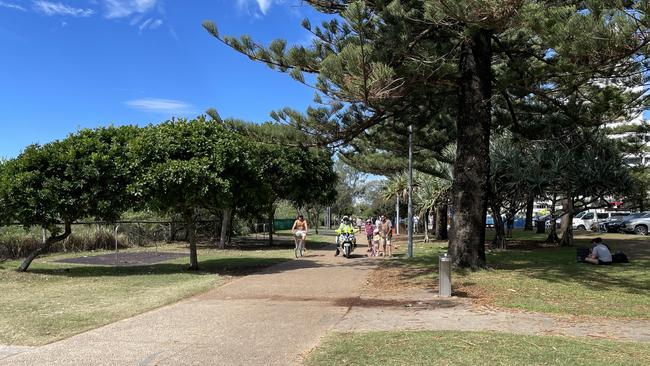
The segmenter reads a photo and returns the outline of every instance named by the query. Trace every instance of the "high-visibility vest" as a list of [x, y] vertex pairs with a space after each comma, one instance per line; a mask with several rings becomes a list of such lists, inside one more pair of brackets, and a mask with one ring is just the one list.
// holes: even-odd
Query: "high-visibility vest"
[[353, 226], [349, 224], [345, 224], [341, 223], [338, 229], [336, 230], [337, 234], [347, 233], [349, 234], [353, 234], [354, 232], [354, 230]]

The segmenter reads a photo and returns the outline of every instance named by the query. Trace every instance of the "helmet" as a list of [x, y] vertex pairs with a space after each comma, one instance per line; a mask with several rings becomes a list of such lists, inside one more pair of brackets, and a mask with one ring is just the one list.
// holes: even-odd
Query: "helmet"
[[345, 222], [349, 222], [349, 220], [350, 220], [348, 216], [343, 216], [342, 221]]

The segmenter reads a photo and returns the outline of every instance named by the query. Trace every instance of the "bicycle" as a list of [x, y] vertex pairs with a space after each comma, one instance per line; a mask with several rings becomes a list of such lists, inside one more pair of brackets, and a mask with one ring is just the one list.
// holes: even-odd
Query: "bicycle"
[[294, 234], [294, 239], [295, 247], [294, 252], [295, 256], [297, 259], [304, 256], [305, 248], [305, 238], [306, 234], [304, 232], [298, 231]]

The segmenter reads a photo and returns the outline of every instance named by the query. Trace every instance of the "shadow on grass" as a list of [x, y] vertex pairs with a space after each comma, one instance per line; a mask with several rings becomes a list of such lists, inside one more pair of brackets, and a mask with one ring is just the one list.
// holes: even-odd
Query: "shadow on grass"
[[535, 250], [517, 251], [506, 251], [492, 252], [489, 258], [491, 267], [497, 271], [517, 271], [529, 277], [553, 283], [564, 284], [578, 284], [596, 290], [616, 290], [634, 294], [650, 294], [650, 274], [647, 270], [650, 266], [650, 260], [646, 257], [636, 257], [631, 259], [633, 263], [625, 264], [616, 264], [609, 266], [600, 266], [576, 262], [576, 250], [572, 247], [567, 248], [551, 248]]
[[[624, 292], [637, 295], [650, 293], [650, 241], [630, 239], [626, 240], [607, 240], [614, 251], [622, 250], [629, 255], [632, 264], [616, 264], [609, 266], [597, 266], [576, 262], [576, 247], [544, 247], [538, 242], [527, 242], [522, 249], [495, 250], [487, 252], [489, 271], [495, 271], [496, 276], [501, 271], [515, 272], [527, 277], [551, 283], [571, 285], [577, 284], [586, 288], [601, 291]], [[446, 252], [446, 247], [435, 247], [434, 252], [420, 253], [416, 252], [414, 258], [406, 258], [404, 254], [398, 255], [396, 260], [381, 263], [382, 267], [399, 269], [398, 275], [400, 280], [406, 282], [420, 279], [424, 276], [431, 276], [431, 286], [436, 286], [438, 270], [438, 255]], [[473, 284], [466, 281], [469, 274], [468, 270], [455, 268], [453, 277], [464, 286]], [[589, 239], [576, 240], [576, 246], [589, 246]]]
[[149, 265], [135, 266], [77, 266], [64, 268], [54, 267], [41, 267], [37, 266], [30, 269], [29, 272], [36, 274], [77, 277], [124, 276], [174, 274], [211, 275], [215, 274], [222, 275], [246, 275], [288, 260], [288, 258], [270, 258], [225, 258], [211, 259], [199, 261], [200, 270], [196, 271], [188, 271], [188, 263], [161, 263]]
[[[294, 249], [295, 245], [293, 237], [288, 234], [283, 233], [274, 235], [273, 245], [269, 245], [268, 238], [260, 237], [239, 237], [232, 240], [231, 244], [225, 247], [224, 250], [258, 251], [270, 251], [279, 250]], [[316, 249], [332, 244], [330, 242], [322, 240], [309, 240], [308, 236], [307, 243], [307, 248]], [[201, 249], [219, 249], [214, 243], [208, 242], [200, 242], [196, 246]], [[319, 238], [323, 238], [320, 234]]]

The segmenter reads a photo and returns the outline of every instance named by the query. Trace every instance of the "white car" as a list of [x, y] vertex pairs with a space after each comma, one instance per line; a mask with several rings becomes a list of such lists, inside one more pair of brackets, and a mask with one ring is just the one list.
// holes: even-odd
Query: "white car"
[[599, 212], [594, 213], [594, 212], [585, 211], [575, 216], [573, 220], [572, 226], [574, 230], [590, 230], [592, 226], [597, 223], [617, 217], [621, 217], [630, 215], [630, 211], [621, 211]]

